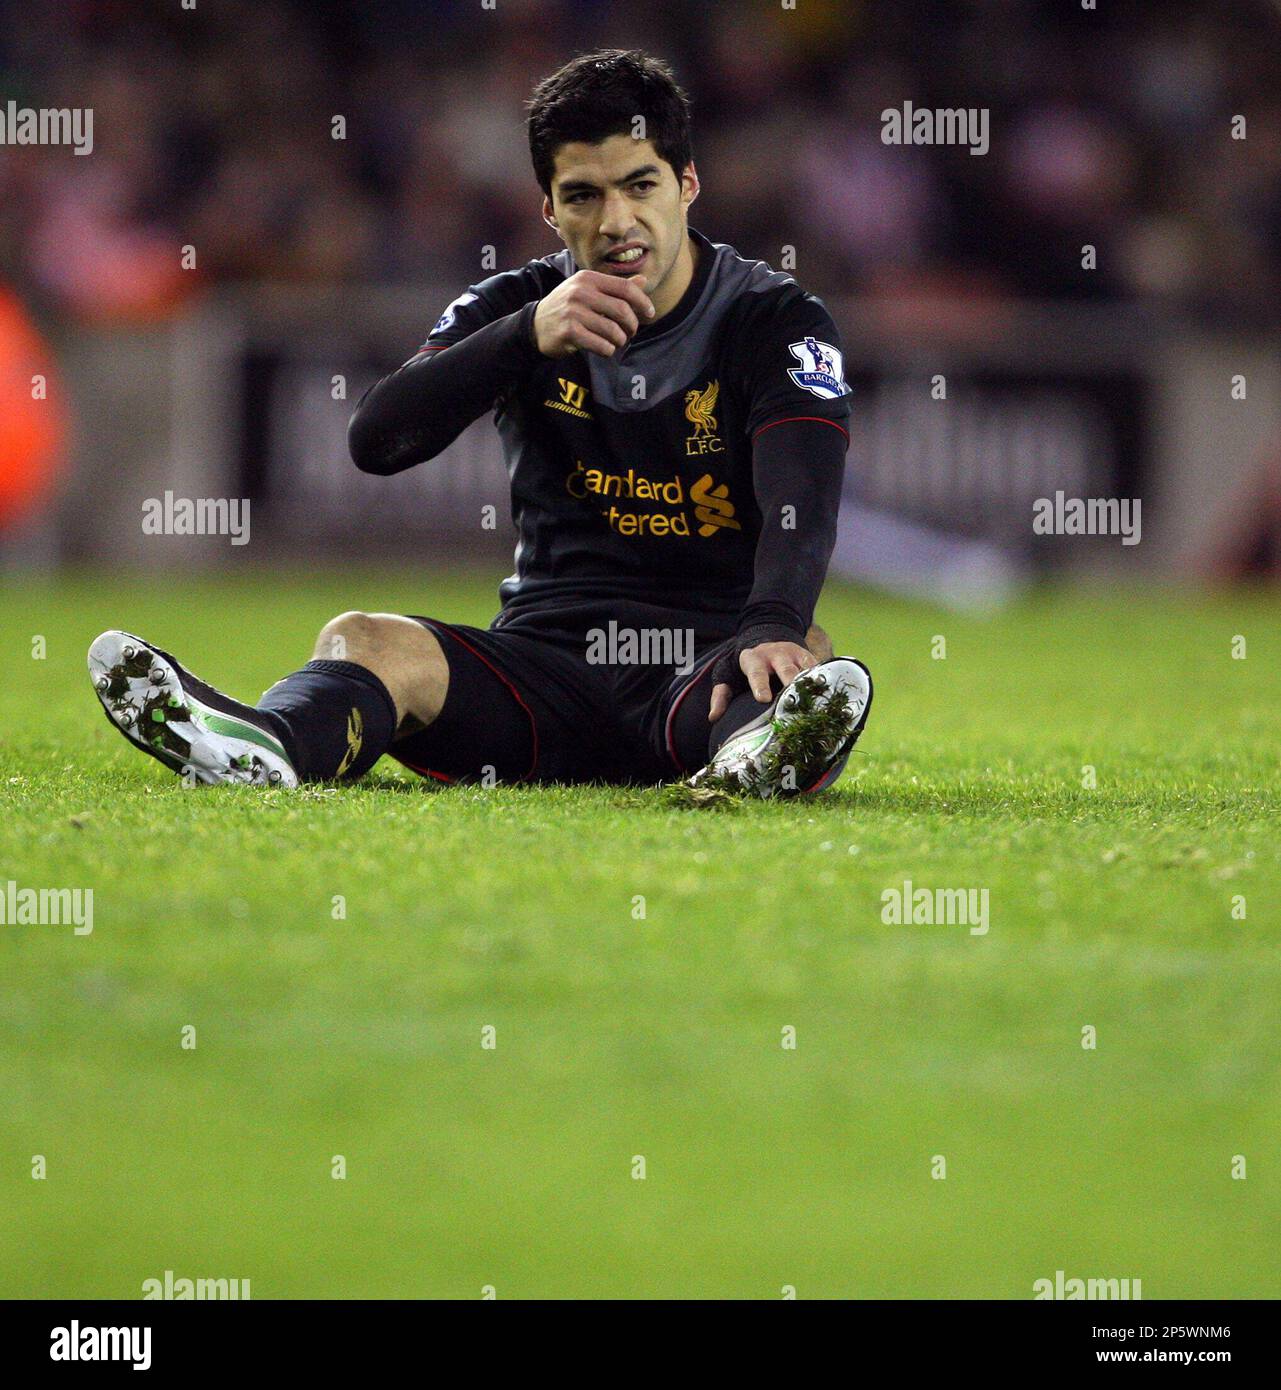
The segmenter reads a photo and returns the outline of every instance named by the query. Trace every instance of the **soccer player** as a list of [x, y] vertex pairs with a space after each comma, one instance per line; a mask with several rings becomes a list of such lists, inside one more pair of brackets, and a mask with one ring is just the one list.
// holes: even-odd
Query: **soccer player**
[[500, 585], [501, 610], [486, 631], [427, 617], [345, 612], [323, 627], [308, 665], [274, 685], [252, 708], [194, 678], [168, 653], [126, 632], [106, 632], [90, 647], [89, 666], [108, 717], [137, 745], [195, 781], [285, 784], [361, 776], [385, 753], [439, 781], [666, 782], [692, 773], [691, 783], [771, 797], [819, 791], [838, 777], [866, 720], [873, 692], [866, 667], [833, 651], [812, 617], [834, 541], [850, 414], [838, 332], [823, 304], [787, 275], [712, 242], [687, 224], [700, 182], [692, 159], [688, 100], [665, 63], [634, 50], [578, 56], [537, 85], [528, 108], [528, 136], [545, 219], [566, 249], [476, 283], [447, 306], [417, 354], [366, 392], [350, 421], [349, 448], [360, 470], [386, 476], [429, 461], [491, 408], [507, 459], [517, 540], [514, 573]]

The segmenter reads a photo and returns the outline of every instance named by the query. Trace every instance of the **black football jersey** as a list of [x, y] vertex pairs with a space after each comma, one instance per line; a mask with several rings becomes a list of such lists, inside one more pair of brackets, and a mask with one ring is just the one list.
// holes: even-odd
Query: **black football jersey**
[[[565, 606], [630, 600], [721, 617], [728, 634], [752, 588], [754, 555], [762, 521], [753, 490], [752, 441], [756, 434], [783, 420], [818, 418], [846, 427], [850, 411], [839, 334], [823, 303], [792, 278], [690, 230], [698, 252], [693, 280], [677, 306], [608, 359], [585, 351], [559, 359], [542, 358], [499, 395], [494, 414], [510, 479], [513, 517], [518, 533], [514, 573], [499, 586], [504, 609], [495, 625], [509, 625]], [[475, 284], [446, 308], [421, 351], [436, 352], [544, 297], [578, 268], [565, 249]]]

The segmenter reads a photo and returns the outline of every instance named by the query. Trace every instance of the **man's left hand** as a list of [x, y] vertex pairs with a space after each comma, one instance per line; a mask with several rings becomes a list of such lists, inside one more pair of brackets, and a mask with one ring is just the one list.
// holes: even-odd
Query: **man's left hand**
[[[768, 704], [774, 697], [771, 687], [771, 674], [776, 675], [785, 686], [801, 672], [819, 664], [817, 658], [805, 647], [789, 641], [775, 641], [762, 643], [744, 650], [739, 656], [739, 665], [750, 689], [759, 703]], [[712, 694], [708, 722], [715, 722], [726, 712], [733, 694], [733, 687], [727, 682], [715, 684]]]

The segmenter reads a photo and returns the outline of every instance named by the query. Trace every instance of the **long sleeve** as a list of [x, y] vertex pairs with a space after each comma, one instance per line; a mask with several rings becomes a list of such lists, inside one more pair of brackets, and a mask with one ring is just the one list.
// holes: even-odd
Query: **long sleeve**
[[[753, 588], [740, 617], [739, 635], [752, 637], [757, 628], [784, 629], [792, 641], [803, 644], [834, 547], [845, 463], [846, 435], [839, 423], [817, 418], [791, 418], [761, 428], [753, 443], [753, 483], [763, 522], [756, 550]], [[759, 640], [786, 640], [781, 632], [772, 632]]]
[[501, 393], [544, 360], [538, 350], [532, 322], [539, 302], [533, 299], [517, 311], [484, 324], [457, 342], [436, 344], [430, 341], [417, 355], [370, 388], [357, 405], [348, 428], [348, 449], [357, 467], [365, 472], [389, 476], [432, 458], [452, 443], [467, 426], [492, 407]]
[[842, 346], [838, 330], [822, 302], [791, 283], [777, 296], [759, 298], [739, 333], [744, 345], [743, 377], [752, 445], [753, 491], [763, 521], [754, 559], [753, 586], [738, 622], [740, 649], [766, 641], [804, 641], [834, 547], [848, 440], [850, 390], [844, 379]]

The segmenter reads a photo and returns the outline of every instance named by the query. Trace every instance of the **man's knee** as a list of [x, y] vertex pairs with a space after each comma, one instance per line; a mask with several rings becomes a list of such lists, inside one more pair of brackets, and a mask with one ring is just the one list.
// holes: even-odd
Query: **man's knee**
[[318, 634], [312, 659], [351, 661], [363, 664], [362, 655], [375, 654], [382, 645], [381, 625], [375, 616], [361, 611], [348, 611], [329, 620]]
[[833, 645], [827, 632], [817, 624], [812, 624], [807, 632], [805, 645], [812, 655], [822, 662], [832, 659], [833, 655]]
[[349, 661], [367, 668], [380, 678], [393, 698], [400, 723], [415, 726], [434, 720], [443, 705], [448, 683], [448, 664], [436, 636], [422, 624], [402, 615], [353, 611], [341, 614], [327, 622], [317, 637], [312, 659]]

